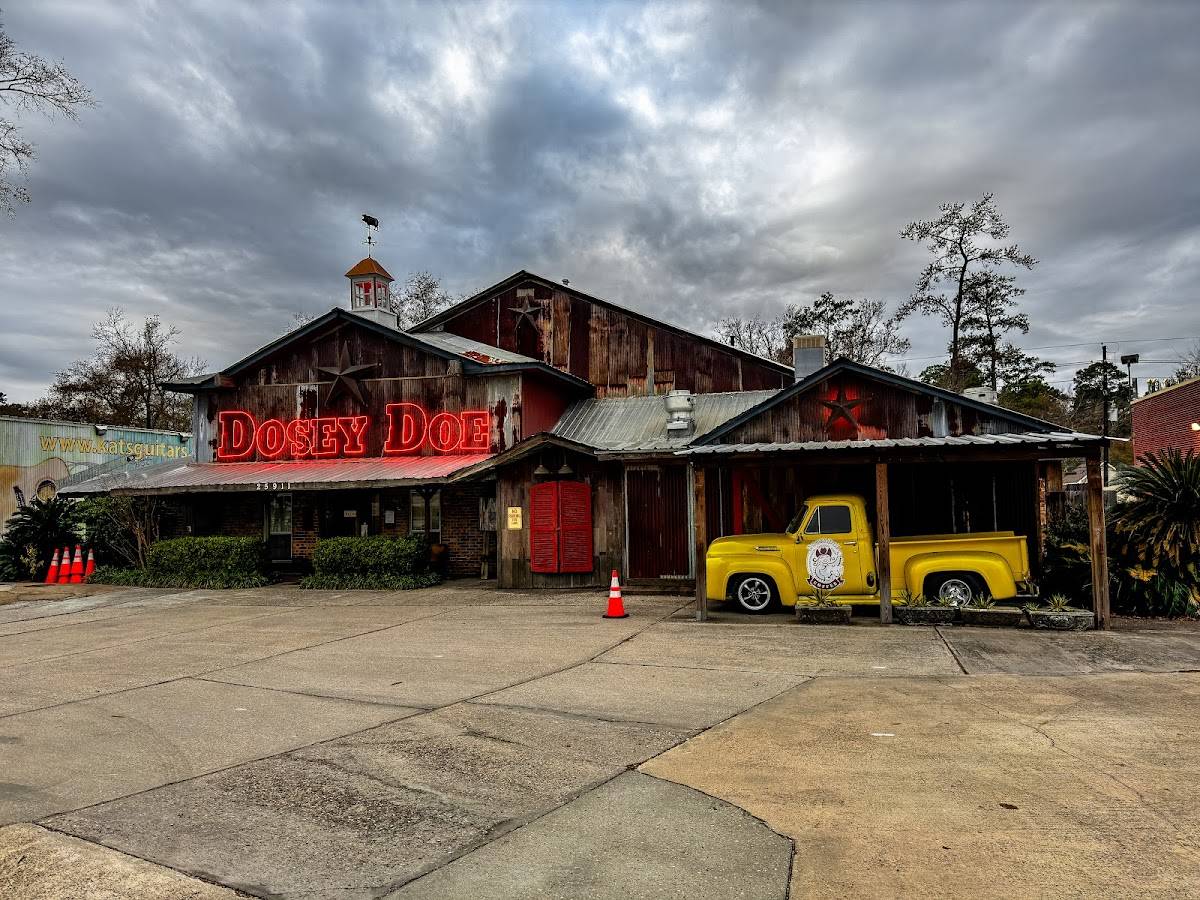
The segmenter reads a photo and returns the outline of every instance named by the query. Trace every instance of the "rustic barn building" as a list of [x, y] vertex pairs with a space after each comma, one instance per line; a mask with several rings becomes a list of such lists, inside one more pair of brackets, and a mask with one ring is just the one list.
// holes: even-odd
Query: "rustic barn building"
[[[189, 532], [262, 535], [279, 567], [303, 565], [320, 536], [420, 532], [447, 549], [450, 573], [495, 577], [501, 587], [561, 587], [605, 584], [613, 568], [628, 580], [704, 591], [703, 555], [707, 540], [717, 535], [783, 529], [806, 495], [817, 491], [852, 490], [868, 498], [884, 546], [892, 535], [1010, 529], [1029, 538], [1032, 559], [1038, 560], [1047, 509], [1061, 485], [1060, 459], [1080, 456], [1097, 465], [1103, 440], [842, 359], [827, 363], [822, 339], [799, 339], [792, 367], [742, 351], [523, 270], [404, 332], [388, 302], [392, 276], [370, 257], [349, 270], [350, 301], [216, 373], [170, 386], [194, 396], [195, 459], [79, 485], [74, 491], [169, 495], [178, 499]], [[1103, 566], [1102, 529], [1094, 555]]]

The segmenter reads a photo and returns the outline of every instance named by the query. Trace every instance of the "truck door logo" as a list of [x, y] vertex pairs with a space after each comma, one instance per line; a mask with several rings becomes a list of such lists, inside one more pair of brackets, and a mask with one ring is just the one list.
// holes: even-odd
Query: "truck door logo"
[[842, 548], [835, 540], [819, 539], [809, 544], [806, 556], [807, 582], [815, 588], [822, 590], [833, 590], [843, 584], [845, 566]]

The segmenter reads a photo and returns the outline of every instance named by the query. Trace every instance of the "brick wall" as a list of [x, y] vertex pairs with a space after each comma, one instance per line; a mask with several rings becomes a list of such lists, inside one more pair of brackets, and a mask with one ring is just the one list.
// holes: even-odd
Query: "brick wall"
[[[442, 541], [448, 545], [450, 553], [449, 574], [454, 575], [479, 576], [481, 558], [485, 545], [485, 533], [479, 529], [479, 515], [480, 499], [486, 491], [494, 491], [494, 484], [466, 485], [443, 489], [441, 500], [442, 522]], [[495, 542], [493, 533], [488, 548], [494, 551]]]
[[1132, 404], [1133, 450], [1135, 461], [1142, 455], [1168, 448], [1177, 449], [1185, 452], [1190, 449], [1200, 455], [1200, 430], [1192, 430], [1193, 423], [1200, 424], [1200, 379], [1194, 379], [1140, 398]]

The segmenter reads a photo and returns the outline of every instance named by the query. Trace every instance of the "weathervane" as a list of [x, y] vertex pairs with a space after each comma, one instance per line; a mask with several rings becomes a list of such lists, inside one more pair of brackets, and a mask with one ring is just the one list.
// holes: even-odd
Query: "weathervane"
[[377, 218], [365, 213], [362, 216], [362, 221], [366, 226], [366, 238], [363, 243], [368, 246], [368, 258], [372, 257], [372, 249], [376, 242], [373, 236], [373, 231], [378, 229], [380, 224]]

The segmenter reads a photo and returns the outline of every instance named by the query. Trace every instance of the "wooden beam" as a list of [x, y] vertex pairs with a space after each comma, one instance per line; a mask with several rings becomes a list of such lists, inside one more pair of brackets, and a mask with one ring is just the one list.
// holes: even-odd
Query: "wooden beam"
[[891, 624], [893, 618], [891, 586], [890, 533], [890, 517], [888, 487], [888, 468], [886, 463], [876, 463], [875, 468], [876, 494], [876, 531], [878, 554], [876, 569], [880, 602], [880, 624]]
[[1109, 600], [1109, 586], [1106, 543], [1103, 480], [1100, 457], [1090, 454], [1086, 460], [1087, 485], [1086, 492], [1089, 527], [1089, 545], [1091, 560], [1093, 605], [1096, 629], [1108, 628], [1110, 619]]
[[708, 617], [706, 575], [706, 552], [707, 548], [705, 470], [692, 464], [691, 468], [693, 487], [693, 519], [695, 592], [697, 608], [696, 621], [706, 621]]

